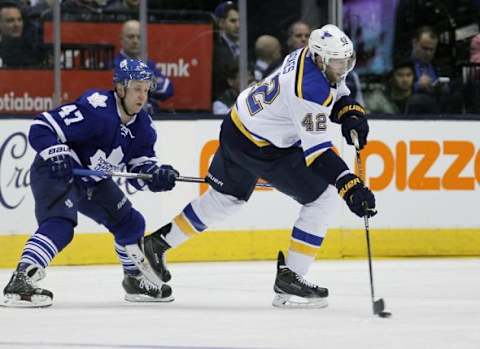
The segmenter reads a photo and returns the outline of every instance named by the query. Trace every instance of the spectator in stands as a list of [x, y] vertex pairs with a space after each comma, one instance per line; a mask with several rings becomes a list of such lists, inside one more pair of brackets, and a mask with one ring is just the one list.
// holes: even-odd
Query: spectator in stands
[[310, 35], [311, 30], [310, 26], [306, 23], [302, 21], [297, 21], [290, 25], [287, 33], [288, 35], [287, 41], [288, 53], [289, 53], [299, 48], [306, 46]]
[[19, 4], [15, 1], [1, 1], [0, 6], [0, 66], [7, 67], [31, 67], [41, 65], [44, 59], [44, 53], [40, 44], [34, 37], [27, 35], [24, 30], [24, 18]]
[[365, 94], [365, 106], [370, 113], [381, 114], [406, 114], [407, 108], [407, 101], [413, 93], [413, 88], [415, 76], [415, 70], [413, 63], [409, 61], [405, 61], [397, 64], [391, 73], [385, 90], [381, 89], [376, 89], [373, 91]]
[[410, 114], [437, 113], [438, 109], [434, 99], [427, 95], [414, 92], [415, 67], [412, 61], [403, 61], [397, 63], [391, 73], [385, 90], [377, 89], [371, 92], [365, 94], [365, 104], [367, 109], [370, 113], [383, 114], [394, 114], [401, 115]]
[[433, 93], [433, 89], [438, 80], [438, 74], [436, 69], [432, 62], [434, 58], [438, 43], [438, 36], [431, 27], [423, 26], [418, 29], [412, 41], [412, 59], [415, 65], [416, 79], [414, 87], [415, 91], [431, 94]]
[[218, 5], [214, 12], [219, 30], [216, 36], [214, 46], [213, 75], [213, 91], [214, 99], [220, 97], [224, 92], [229, 87], [226, 78], [227, 67], [230, 67], [238, 62], [240, 52], [239, 41], [240, 18], [237, 6], [232, 1], [226, 1]]
[[[225, 90], [223, 94], [213, 102], [213, 113], [217, 115], [223, 115], [228, 114], [231, 108], [235, 102], [240, 92], [240, 83], [239, 68], [238, 64], [234, 64], [226, 68], [226, 76], [227, 82], [229, 87]], [[249, 84], [255, 83], [252, 72], [248, 70], [248, 75], [247, 79]]]
[[470, 45], [470, 62], [480, 64], [480, 34], [478, 34], [472, 38]]
[[[136, 20], [129, 20], [123, 23], [120, 38], [121, 36], [121, 44], [122, 48], [119, 53], [115, 58], [114, 65], [118, 66], [121, 61], [126, 58], [141, 59], [140, 44], [140, 22]], [[155, 92], [150, 92], [146, 110], [151, 114], [159, 112], [160, 108], [159, 102], [168, 99], [173, 95], [174, 91], [172, 82], [156, 68], [155, 62], [151, 60], [147, 60], [147, 64], [155, 73], [157, 84]]]
[[[414, 85], [414, 90], [415, 94], [424, 94], [423, 101], [427, 105], [423, 106], [419, 105], [410, 105], [410, 110], [414, 109], [421, 113], [429, 111], [433, 105], [437, 105], [439, 110], [443, 112], [458, 112], [460, 101], [459, 91], [455, 91], [450, 88], [450, 78], [446, 76], [439, 77], [438, 69], [434, 62], [435, 55], [439, 39], [437, 34], [430, 26], [423, 26], [417, 30], [412, 41], [412, 49], [411, 58], [414, 64], [416, 79]], [[433, 98], [433, 101], [428, 100]]]
[[255, 44], [255, 54], [257, 58], [255, 63], [254, 72], [254, 77], [256, 81], [260, 81], [267, 76], [277, 68], [282, 62], [281, 50], [281, 46], [279, 40], [273, 36], [267, 35], [263, 35], [258, 37]]
[[239, 70], [238, 64], [234, 64], [226, 68], [226, 79], [229, 87], [213, 102], [213, 113], [217, 115], [223, 115], [228, 114], [231, 107], [234, 103], [240, 91], [240, 87]]
[[106, 12], [138, 12], [139, 8], [139, 0], [114, 0], [114, 1], [107, 5], [104, 10]]

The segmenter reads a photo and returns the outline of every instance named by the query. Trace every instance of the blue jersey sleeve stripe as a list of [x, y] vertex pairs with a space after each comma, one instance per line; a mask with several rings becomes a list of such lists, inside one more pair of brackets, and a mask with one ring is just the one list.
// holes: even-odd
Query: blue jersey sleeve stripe
[[295, 84], [295, 95], [300, 98], [303, 98], [303, 89], [302, 91], [303, 85], [303, 78], [304, 70], [305, 56], [308, 48], [304, 48], [301, 53], [297, 65]]
[[207, 227], [199, 218], [194, 211], [192, 206], [193, 205], [189, 204], [184, 208], [183, 212], [189, 221], [193, 226], [196, 230], [200, 232], [205, 230]]
[[302, 230], [296, 227], [294, 227], [292, 233], [292, 238], [309, 244], [315, 246], [320, 246], [323, 240], [323, 238], [309, 233]]
[[304, 157], [307, 157], [313, 153], [321, 149], [333, 147], [333, 145], [331, 141], [327, 141], [316, 145], [312, 147], [311, 147], [304, 151]]

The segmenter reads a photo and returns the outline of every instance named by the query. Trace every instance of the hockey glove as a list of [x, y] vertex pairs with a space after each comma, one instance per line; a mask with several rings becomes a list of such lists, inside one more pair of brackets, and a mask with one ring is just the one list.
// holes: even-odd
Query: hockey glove
[[336, 185], [339, 194], [346, 202], [350, 210], [358, 216], [363, 218], [366, 214], [369, 217], [373, 217], [377, 212], [375, 209], [375, 197], [371, 190], [365, 186], [359, 177], [350, 173], [337, 180]]
[[61, 179], [66, 182], [70, 182], [73, 178], [72, 161], [70, 154], [70, 150], [68, 146], [64, 144], [58, 144], [49, 147], [41, 151], [39, 154], [47, 164], [48, 168], [49, 168], [51, 177], [55, 179]]
[[367, 137], [369, 132], [369, 128], [366, 116], [366, 113], [364, 108], [352, 98], [348, 96], [344, 96], [337, 101], [332, 109], [331, 116], [331, 121], [341, 123], [342, 133], [349, 145], [354, 145], [354, 144], [351, 138], [351, 130], [355, 130], [358, 135], [360, 150], [364, 147], [367, 142]]
[[174, 188], [175, 184], [176, 177], [179, 177], [179, 172], [175, 170], [172, 166], [168, 165], [162, 165], [160, 166], [154, 165], [144, 172], [145, 173], [152, 175], [152, 177], [147, 183], [148, 188], [153, 192], [169, 191]]

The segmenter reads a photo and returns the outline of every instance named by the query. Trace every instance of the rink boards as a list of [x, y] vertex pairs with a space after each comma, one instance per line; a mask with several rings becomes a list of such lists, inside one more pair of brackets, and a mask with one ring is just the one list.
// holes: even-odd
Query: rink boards
[[[379, 213], [371, 222], [374, 253], [378, 256], [415, 256], [480, 255], [480, 217], [478, 211], [480, 176], [480, 144], [478, 133], [480, 122], [470, 121], [388, 121], [372, 120], [368, 147], [362, 152], [369, 185], [375, 191]], [[171, 253], [171, 261], [273, 259], [278, 249], [288, 248], [290, 230], [298, 214], [299, 204], [270, 188], [255, 191], [250, 201], [242, 211]], [[35, 229], [34, 205], [29, 186], [29, 167], [35, 153], [27, 144], [28, 129], [30, 124], [29, 120], [1, 120], [0, 126], [0, 267], [10, 267], [15, 264], [24, 242]], [[204, 176], [210, 160], [218, 144], [219, 120], [199, 120], [195, 121], [155, 121], [158, 134], [157, 155], [162, 162], [172, 164], [184, 176]], [[121, 179], [120, 184], [136, 208], [144, 214], [149, 232], [166, 223], [190, 201], [206, 189], [206, 185], [179, 183], [174, 191], [166, 193], [135, 192]], [[55, 259], [56, 264], [90, 264], [115, 262], [111, 237], [103, 227], [84, 217], [80, 217], [73, 243]], [[332, 258], [365, 256], [365, 240], [362, 220], [351, 214], [339, 198], [334, 223], [328, 233], [319, 257]], [[350, 166], [354, 166], [354, 150], [343, 143], [339, 129], [335, 146]]]

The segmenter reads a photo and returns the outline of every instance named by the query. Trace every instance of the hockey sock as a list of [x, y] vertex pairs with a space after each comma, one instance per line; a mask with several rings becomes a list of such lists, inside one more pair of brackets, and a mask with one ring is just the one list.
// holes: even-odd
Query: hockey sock
[[119, 260], [122, 265], [124, 272], [132, 276], [136, 276], [140, 274], [140, 270], [136, 267], [134, 263], [129, 257], [126, 251], [125, 247], [115, 242], [115, 250], [119, 259]]
[[35, 233], [35, 234], [31, 236], [24, 247], [23, 252], [21, 256], [20, 263], [32, 264], [35, 265], [40, 266], [43, 268], [47, 267], [51, 260], [58, 254], [58, 250], [54, 243], [46, 236], [39, 233]]
[[70, 242], [73, 237], [73, 223], [68, 220], [60, 218], [51, 218], [40, 224], [38, 229], [29, 239], [26, 243], [20, 259], [20, 263], [24, 263], [37, 265], [46, 268], [53, 258]]
[[310, 266], [314, 260], [317, 253], [323, 241], [323, 238], [306, 232], [295, 227], [294, 226], [292, 233], [286, 265], [293, 271], [301, 275], [305, 275], [307, 273]]

